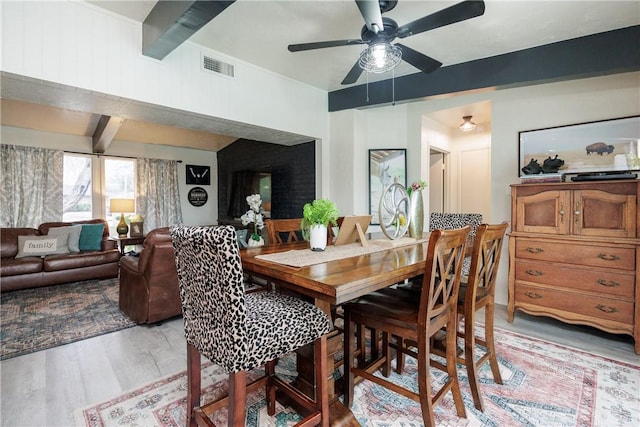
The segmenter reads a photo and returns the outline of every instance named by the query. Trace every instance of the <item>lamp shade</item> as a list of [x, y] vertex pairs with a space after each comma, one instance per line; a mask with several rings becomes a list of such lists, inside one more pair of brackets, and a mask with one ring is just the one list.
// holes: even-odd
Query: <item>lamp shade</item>
[[130, 213], [135, 212], [135, 199], [121, 199], [111, 198], [110, 201], [110, 209], [111, 213]]
[[463, 118], [463, 122], [459, 127], [459, 129], [463, 132], [469, 132], [473, 131], [476, 127], [476, 124], [471, 120], [473, 116], [464, 116]]

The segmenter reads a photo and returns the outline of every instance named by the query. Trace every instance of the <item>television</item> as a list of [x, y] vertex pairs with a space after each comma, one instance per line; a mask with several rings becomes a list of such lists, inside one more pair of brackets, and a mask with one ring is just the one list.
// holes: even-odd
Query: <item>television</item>
[[246, 199], [250, 194], [260, 194], [263, 203], [262, 207], [265, 218], [269, 218], [271, 213], [271, 171], [256, 170], [240, 170], [232, 173], [228, 193], [228, 215], [232, 218], [239, 218], [246, 213], [249, 208]]

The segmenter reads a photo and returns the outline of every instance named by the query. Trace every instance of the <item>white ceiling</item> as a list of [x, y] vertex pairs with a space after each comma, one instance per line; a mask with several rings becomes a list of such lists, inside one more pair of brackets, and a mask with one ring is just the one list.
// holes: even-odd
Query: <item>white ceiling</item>
[[[287, 50], [287, 45], [328, 40], [359, 39], [364, 22], [354, 0], [238, 0], [191, 37], [191, 41], [236, 58], [328, 91], [344, 88], [340, 83], [359, 57], [364, 45], [344, 46], [292, 53]], [[487, 0], [484, 15], [402, 39], [402, 43], [441, 62], [446, 66], [587, 35], [640, 24], [640, 1], [585, 1], [565, 0], [543, 1], [507, 0]], [[460, 1], [399, 0], [395, 8], [383, 15], [402, 25], [455, 4]], [[93, 4], [142, 22], [156, 2], [152, 1], [89, 1]], [[415, 73], [419, 71], [404, 62], [395, 69], [396, 76]], [[357, 84], [362, 84], [367, 80], [364, 72]], [[390, 78], [392, 74], [386, 73], [379, 78]], [[370, 82], [376, 75], [369, 75]]]
[[[293, 53], [287, 50], [287, 44], [358, 38], [364, 22], [353, 0], [238, 0], [191, 37], [191, 41], [227, 55], [328, 91], [342, 88], [341, 81], [357, 59], [364, 45], [338, 47]], [[640, 24], [640, 0], [610, 1], [555, 1], [487, 0], [485, 15], [402, 39], [402, 43], [440, 61], [446, 66], [582, 36]], [[211, 133], [205, 149], [216, 151], [229, 142], [221, 142], [217, 133], [279, 143], [300, 142], [300, 135], [276, 135], [267, 129], [239, 128], [237, 123], [228, 124], [199, 117], [184, 117], [181, 123], [190, 133], [195, 128]], [[402, 25], [457, 3], [457, 1], [399, 0], [395, 8], [384, 14]], [[157, 1], [110, 1], [88, 1], [94, 6], [142, 23]], [[479, 124], [490, 121], [490, 104], [485, 102], [436, 114], [432, 118], [452, 128], [460, 124], [462, 116], [472, 114]], [[166, 122], [167, 112], [143, 106], [139, 123], [127, 124], [142, 126], [147, 134], [153, 131], [152, 124], [181, 126]], [[77, 122], [76, 135], [86, 131], [87, 123], [95, 123], [96, 117], [84, 117]], [[395, 71], [395, 77], [419, 71], [403, 62]], [[2, 124], [17, 126], [7, 122], [7, 117], [19, 117], [7, 113], [13, 105], [3, 100]], [[192, 147], [203, 149], [202, 137], [207, 141], [207, 135], [193, 135], [200, 145]], [[90, 105], [81, 106], [82, 100], [74, 100], [80, 111], [91, 111]], [[21, 95], [18, 99], [38, 102], [38, 96]], [[38, 122], [41, 127], [47, 122], [39, 114]], [[3, 98], [6, 92], [7, 79], [3, 79]], [[366, 82], [365, 72], [356, 84]], [[377, 78], [390, 78], [392, 74], [386, 73]], [[369, 81], [376, 81], [376, 75], [369, 75]], [[128, 135], [143, 135], [136, 130]], [[29, 123], [21, 123], [21, 127], [30, 127]]]

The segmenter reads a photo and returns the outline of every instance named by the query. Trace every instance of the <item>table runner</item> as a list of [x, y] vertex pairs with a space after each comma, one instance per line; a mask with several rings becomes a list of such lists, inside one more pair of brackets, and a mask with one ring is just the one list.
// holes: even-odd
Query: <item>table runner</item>
[[327, 246], [325, 250], [321, 252], [314, 252], [309, 249], [293, 250], [271, 254], [257, 255], [256, 259], [277, 263], [299, 268], [345, 258], [353, 257], [386, 250], [396, 247], [411, 245], [421, 242], [425, 242], [427, 239], [416, 239], [408, 237], [404, 237], [395, 240], [385, 239], [368, 240], [368, 246], [364, 247], [359, 243], [355, 243], [337, 246], [331, 245]]

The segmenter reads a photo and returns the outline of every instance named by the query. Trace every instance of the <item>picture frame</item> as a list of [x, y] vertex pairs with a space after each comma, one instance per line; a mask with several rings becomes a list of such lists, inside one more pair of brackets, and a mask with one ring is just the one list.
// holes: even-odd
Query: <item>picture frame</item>
[[210, 170], [210, 166], [202, 165], [185, 165], [186, 179], [186, 185], [210, 185], [211, 174]]
[[406, 149], [369, 149], [369, 214], [371, 214], [371, 225], [379, 225], [379, 221], [378, 214], [380, 199], [386, 187], [394, 182], [398, 182], [406, 187], [407, 183], [407, 176]]
[[519, 145], [519, 153], [518, 174], [519, 178], [534, 176], [528, 167], [532, 161], [536, 161], [542, 167], [545, 160], [560, 159], [564, 162], [555, 173], [562, 174], [572, 174], [598, 172], [626, 171], [640, 169], [638, 158], [640, 139], [640, 116], [630, 116], [554, 127], [522, 131], [518, 133]]
[[130, 227], [130, 237], [142, 237], [143, 235], [143, 222], [131, 222]]
[[188, 192], [187, 197], [190, 204], [195, 207], [200, 207], [206, 204], [208, 200], [208, 194], [204, 188], [200, 187], [194, 187]]

